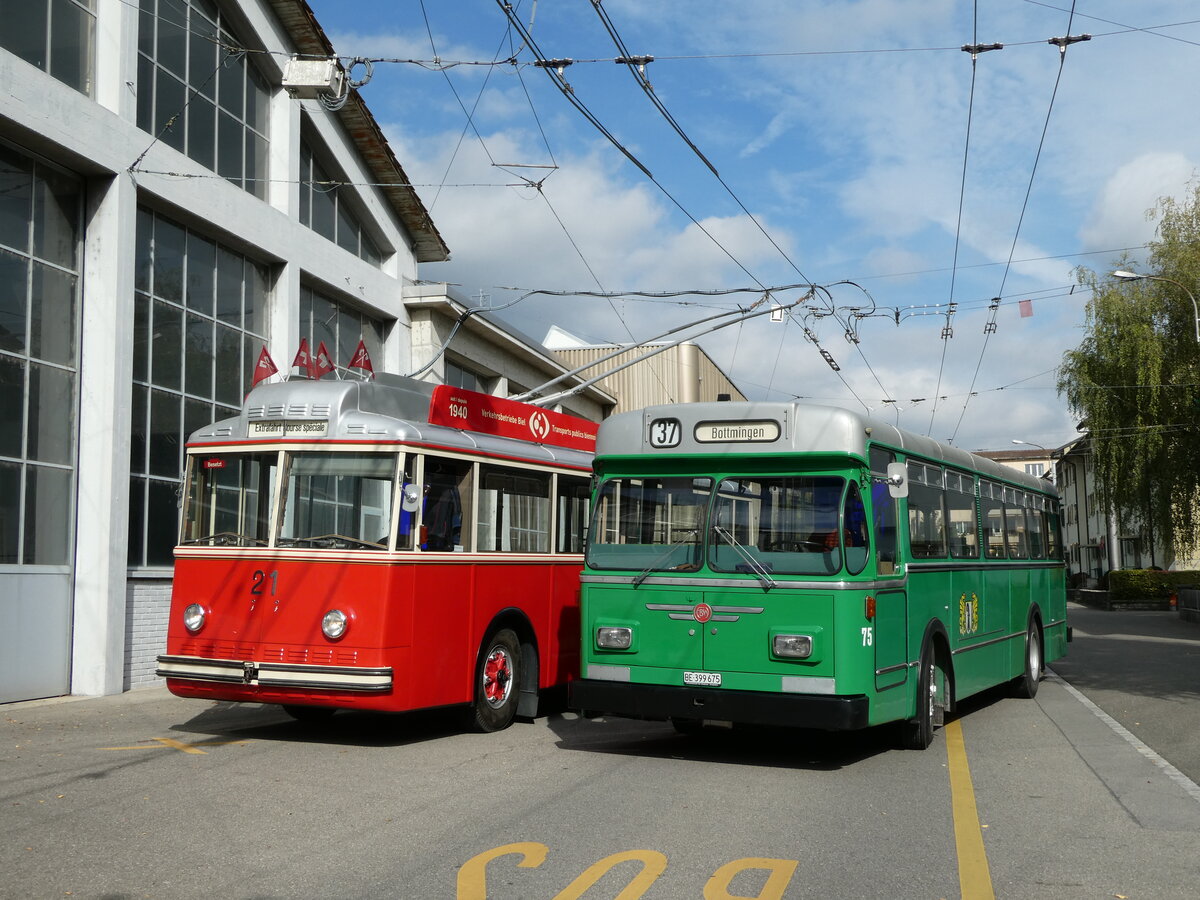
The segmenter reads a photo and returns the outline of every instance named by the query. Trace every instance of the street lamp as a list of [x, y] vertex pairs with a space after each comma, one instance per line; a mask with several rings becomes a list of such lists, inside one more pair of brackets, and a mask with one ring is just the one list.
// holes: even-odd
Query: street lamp
[[1016, 439], [1012, 439], [1012, 443], [1020, 445], [1028, 445], [1037, 447], [1045, 452], [1049, 453], [1050, 451], [1045, 447], [1041, 445], [1034, 442], [1030, 442], [1022, 440]]
[[1170, 283], [1181, 289], [1189, 298], [1193, 304], [1194, 312], [1195, 330], [1197, 343], [1200, 344], [1200, 307], [1198, 307], [1196, 299], [1188, 288], [1176, 280], [1162, 276], [1135, 273], [1127, 270], [1118, 270], [1111, 273], [1112, 277], [1124, 280], [1155, 280]]

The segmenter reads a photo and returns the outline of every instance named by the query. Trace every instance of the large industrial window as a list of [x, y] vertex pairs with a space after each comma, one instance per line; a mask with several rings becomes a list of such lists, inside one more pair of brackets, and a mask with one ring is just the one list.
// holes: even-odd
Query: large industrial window
[[73, 522], [79, 291], [79, 243], [81, 235], [81, 186], [75, 179], [0, 145], [0, 565], [67, 565], [70, 561], [71, 531]]
[[178, 499], [186, 436], [207, 423], [236, 413], [251, 384], [250, 377], [257, 354], [265, 343], [268, 277], [266, 268], [224, 246], [151, 211], [139, 209], [137, 219], [131, 457], [131, 479], [129, 563], [134, 566], [166, 566], [171, 564], [173, 537], [177, 533]]
[[320, 344], [324, 342], [335, 366], [339, 371], [345, 373], [361, 338], [375, 366], [381, 361], [384, 326], [381, 321], [306, 286], [301, 286], [299, 331], [301, 336], [307, 339], [312, 353], [316, 354]]
[[302, 141], [300, 153], [300, 219], [301, 223], [371, 264], [378, 266], [382, 263], [382, 254], [353, 209], [354, 188], [344, 185], [345, 178], [332, 178], [326, 169], [316, 160], [308, 143]]
[[213, 0], [140, 0], [138, 35], [137, 126], [263, 200], [267, 190], [268, 109], [271, 90], [247, 54], [230, 48], [246, 48], [246, 43], [232, 34]]
[[40, 2], [18, 2], [2, 4], [3, 22], [0, 26], [0, 46], [84, 94], [91, 95], [94, 77], [94, 45], [95, 23], [94, 0], [40, 0]]

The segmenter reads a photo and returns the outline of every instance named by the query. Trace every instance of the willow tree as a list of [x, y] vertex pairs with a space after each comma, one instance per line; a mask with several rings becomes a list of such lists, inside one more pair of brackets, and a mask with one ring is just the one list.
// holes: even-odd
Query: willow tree
[[1190, 554], [1200, 536], [1200, 351], [1193, 298], [1200, 290], [1200, 184], [1184, 200], [1164, 199], [1149, 214], [1159, 222], [1151, 245], [1146, 279], [1119, 282], [1080, 267], [1078, 281], [1092, 289], [1092, 298], [1087, 307], [1084, 339], [1076, 349], [1067, 352], [1059, 369], [1058, 388], [1090, 433], [1097, 483], [1124, 529], [1135, 523], [1150, 526], [1159, 541], [1176, 554]]

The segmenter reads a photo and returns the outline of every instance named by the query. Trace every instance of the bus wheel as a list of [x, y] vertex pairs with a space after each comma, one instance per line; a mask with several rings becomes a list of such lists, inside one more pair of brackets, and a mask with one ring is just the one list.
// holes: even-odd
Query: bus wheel
[[1025, 640], [1024, 669], [1023, 674], [1010, 683], [1013, 696], [1026, 699], [1032, 699], [1036, 696], [1043, 671], [1042, 638], [1037, 619], [1031, 616]]
[[334, 707], [326, 707], [295, 705], [286, 704], [282, 706], [283, 711], [296, 720], [302, 722], [311, 723], [324, 722], [331, 718], [336, 711]]
[[944, 665], [933, 642], [927, 639], [921, 654], [915, 715], [912, 719], [904, 723], [903, 744], [907, 749], [924, 750], [931, 745], [935, 728], [943, 724], [945, 712], [949, 705], [948, 682]]
[[519, 643], [516, 635], [511, 629], [502, 629], [491, 636], [485, 645], [486, 649], [477, 663], [473, 709], [473, 727], [482, 732], [494, 732], [509, 727], [516, 714], [521, 672], [521, 657]]

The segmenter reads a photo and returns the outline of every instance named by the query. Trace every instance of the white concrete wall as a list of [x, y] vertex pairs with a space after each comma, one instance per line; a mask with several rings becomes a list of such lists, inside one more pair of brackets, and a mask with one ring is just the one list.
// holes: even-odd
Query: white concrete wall
[[[399, 372], [408, 360], [404, 283], [415, 279], [417, 268], [405, 231], [379, 191], [360, 187], [358, 214], [387, 258], [382, 269], [361, 260], [299, 223], [297, 175], [302, 117], [307, 113], [315, 133], [350, 181], [374, 183], [345, 130], [317, 102], [297, 102], [277, 88], [270, 102], [269, 155], [272, 183], [264, 203], [136, 127], [137, 7], [123, 0], [96, 0], [95, 99], [83, 95], [5, 51], [0, 51], [0, 134], [21, 148], [79, 174], [86, 180], [88, 197], [84, 241], [79, 393], [78, 518], [75, 555], [71, 690], [83, 694], [113, 693], [152, 678], [153, 658], [164, 646], [168, 581], [128, 580], [127, 549], [135, 216], [141, 204], [269, 265], [276, 276], [269, 313], [270, 351], [281, 370], [291, 361], [297, 347], [300, 286], [306, 280], [326, 294], [350, 300], [376, 317], [397, 321], [376, 368]], [[293, 49], [267, 7], [253, 2], [225, 6], [242, 19], [241, 39], [284, 53]], [[281, 55], [254, 57], [271, 82], [278, 85]], [[127, 171], [140, 158], [138, 172]]]

